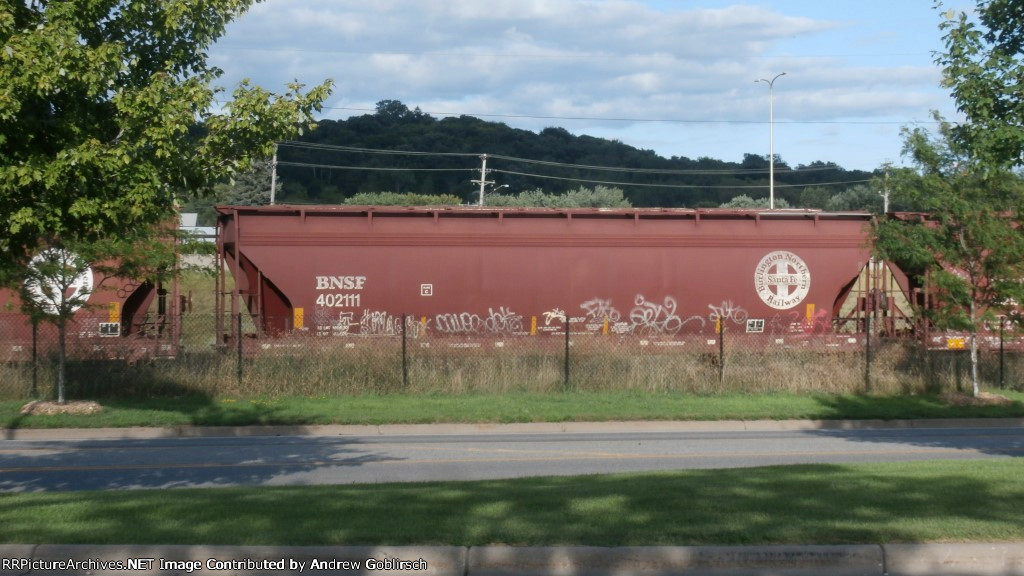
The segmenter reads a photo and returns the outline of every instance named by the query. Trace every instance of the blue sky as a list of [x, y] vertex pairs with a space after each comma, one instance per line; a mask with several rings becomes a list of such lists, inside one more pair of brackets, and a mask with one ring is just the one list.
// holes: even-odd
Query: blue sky
[[[331, 77], [337, 85], [322, 117], [339, 119], [372, 112], [377, 101], [393, 98], [437, 117], [467, 114], [535, 131], [557, 125], [575, 133], [614, 139], [667, 156], [706, 157], [739, 162], [745, 153], [769, 154], [769, 89], [753, 80], [787, 73], [774, 83], [774, 152], [792, 167], [817, 161], [834, 162], [848, 169], [875, 169], [887, 161], [902, 165], [900, 129], [905, 126], [931, 126], [932, 109], [955, 121], [958, 117], [948, 91], [940, 87], [941, 73], [934, 63], [934, 51], [941, 50], [940, 13], [929, 0], [865, 0], [853, 1], [751, 0], [744, 2], [713, 0], [447, 0], [443, 3], [418, 0], [264, 0], [239, 19], [211, 51], [211, 63], [225, 70], [222, 82], [228, 89], [244, 77], [277, 92], [294, 79], [311, 85]], [[967, 9], [972, 2], [947, 0], [945, 8]]]

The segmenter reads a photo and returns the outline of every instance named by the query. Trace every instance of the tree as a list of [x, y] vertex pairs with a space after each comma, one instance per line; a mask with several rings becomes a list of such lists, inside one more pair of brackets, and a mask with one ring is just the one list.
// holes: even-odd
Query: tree
[[359, 193], [345, 200], [343, 204], [350, 205], [407, 206], [456, 206], [461, 204], [461, 199], [453, 195], [428, 195], [408, 193], [402, 194], [391, 192], [380, 192], [376, 193]]
[[[270, 203], [270, 193], [272, 177], [272, 162], [268, 157], [255, 162], [250, 169], [240, 173], [230, 182], [215, 185], [214, 190], [218, 202], [229, 205], [252, 206], [266, 205]], [[275, 184], [275, 195], [279, 195], [283, 184], [279, 179]]]
[[828, 202], [832, 196], [829, 190], [823, 187], [817, 186], [809, 186], [800, 191], [799, 202], [799, 206], [803, 208], [814, 209], [825, 209]]
[[942, 329], [965, 330], [969, 333], [973, 391], [976, 396], [979, 392], [977, 334], [985, 323], [1000, 315], [1008, 316], [1013, 303], [1024, 301], [1024, 235], [1021, 230], [1024, 204], [1024, 184], [1019, 176], [1007, 170], [999, 170], [973, 159], [954, 133], [954, 127], [936, 115], [940, 128], [939, 138], [933, 138], [924, 128], [904, 129], [904, 154], [910, 156], [917, 167], [917, 172], [899, 171], [889, 182], [896, 197], [918, 206], [923, 212], [919, 218], [882, 220], [876, 226], [876, 250], [883, 259], [893, 260], [925, 286], [937, 309], [926, 311], [929, 320]]
[[216, 110], [222, 89], [213, 85], [221, 73], [207, 64], [207, 50], [233, 20], [257, 0], [18, 0], [0, 6], [0, 273], [9, 280], [12, 270], [22, 270], [41, 245], [56, 247], [128, 236], [131, 231], [150, 230], [174, 217], [175, 198], [185, 191], [198, 195], [209, 193], [215, 183], [250, 167], [254, 159], [270, 157], [274, 141], [300, 134], [332, 89], [329, 81], [306, 91], [301, 83], [290, 84], [284, 94], [274, 94], [244, 81], [235, 89], [229, 102]]
[[[957, 127], [952, 133], [971, 155], [986, 166], [1007, 167], [1024, 165], [1024, 95], [1019, 88], [1024, 82], [1024, 62], [1021, 57], [1024, 46], [1024, 0], [976, 0], [976, 20], [966, 14], [948, 10], [940, 27], [944, 34], [945, 52], [937, 56], [936, 62], [943, 68], [945, 85], [950, 88], [958, 108], [969, 121]], [[941, 9], [941, 2], [936, 2], [936, 7]]]
[[[198, 195], [208, 194], [215, 183], [249, 168], [254, 159], [270, 157], [274, 141], [299, 135], [332, 90], [329, 80], [306, 92], [300, 83], [290, 84], [285, 94], [274, 94], [243, 81], [219, 111], [214, 108], [222, 88], [212, 86], [221, 72], [207, 65], [207, 49], [224, 31], [226, 24], [244, 12], [255, 0], [29, 0], [3, 3], [0, 7], [0, 276], [8, 285], [26, 277], [23, 294], [51, 294], [48, 306], [28, 298], [34, 316], [53, 320], [62, 331], [75, 309], [76, 301], [62, 298], [88, 262], [113, 261], [125, 273], [151, 252], [144, 249], [160, 242], [167, 223], [176, 220], [176, 198], [187, 192]], [[61, 361], [58, 398], [63, 401], [63, 365]]]
[[[198, 221], [200, 226], [213, 226], [216, 221], [216, 213], [213, 207], [219, 205], [257, 206], [269, 204], [272, 175], [272, 164], [270, 159], [261, 159], [254, 162], [250, 169], [240, 172], [230, 181], [220, 182], [214, 185], [212, 194], [198, 196], [190, 194], [183, 198], [180, 208], [182, 212], [194, 212], [198, 214]], [[280, 199], [283, 182], [279, 177], [275, 185], [276, 197]]]
[[77, 252], [64, 248], [47, 248], [36, 255], [27, 267], [21, 292], [25, 310], [35, 324], [42, 320], [52, 320], [58, 329], [58, 403], [65, 403], [66, 326], [73, 314], [86, 303], [94, 288], [94, 276], [88, 260]]
[[[141, 231], [120, 239], [85, 243], [62, 242], [57, 246], [46, 247], [34, 256], [26, 268], [20, 290], [23, 311], [29, 316], [34, 324], [43, 321], [54, 324], [58, 331], [57, 391], [59, 403], [64, 403], [66, 396], [66, 337], [68, 324], [78, 310], [86, 306], [91, 294], [107, 280], [116, 277], [155, 281], [165, 279], [171, 274], [176, 258], [173, 245], [167, 238]], [[110, 254], [118, 254], [117, 259], [107, 259]], [[166, 235], [173, 234], [171, 230], [165, 230]]]
[[847, 189], [832, 196], [825, 204], [825, 209], [831, 211], [851, 211], [856, 210], [869, 211], [877, 214], [883, 212], [884, 199], [875, 186], [862, 184]]
[[[746, 195], [740, 195], [734, 197], [727, 202], [720, 205], [719, 208], [734, 209], [769, 209], [770, 200], [767, 197], [755, 199]], [[778, 198], [775, 202], [776, 208], [790, 208], [789, 202], [782, 198]]]
[[1019, 88], [1024, 80], [1021, 51], [1024, 40], [1024, 0], [977, 0], [973, 17], [949, 9], [939, 27], [944, 34], [945, 51], [935, 57], [959, 110], [967, 120], [955, 127], [938, 117], [940, 138], [933, 139], [922, 129], [904, 130], [905, 150], [917, 165], [919, 174], [898, 173], [897, 184], [906, 201], [929, 214], [919, 222], [883, 221], [877, 228], [877, 250], [884, 256], [893, 258], [928, 278], [926, 285], [941, 305], [931, 316], [938, 325], [969, 330], [973, 392], [978, 393], [977, 364], [977, 333], [983, 321], [1021, 301], [1024, 272], [1024, 236], [1021, 219], [1024, 194], [1019, 176], [1008, 171], [1024, 163], [1024, 98]]
[[627, 208], [631, 206], [629, 202], [625, 197], [622, 189], [598, 185], [593, 189], [586, 188], [581, 186], [564, 194], [548, 194], [539, 189], [525, 191], [517, 195], [510, 195], [496, 194], [487, 196], [487, 205], [493, 207], [535, 207], [558, 208]]

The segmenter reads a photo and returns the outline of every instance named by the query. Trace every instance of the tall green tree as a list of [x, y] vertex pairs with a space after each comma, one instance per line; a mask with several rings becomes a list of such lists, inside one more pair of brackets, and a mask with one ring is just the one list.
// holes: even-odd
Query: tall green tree
[[60, 332], [59, 400], [64, 401], [63, 361], [64, 327], [90, 291], [83, 283], [88, 265], [112, 259], [123, 274], [141, 274], [140, 264], [154, 253], [146, 248], [162, 241], [167, 223], [175, 221], [176, 198], [187, 192], [196, 196], [209, 193], [215, 183], [247, 170], [255, 159], [270, 157], [274, 141], [300, 135], [332, 90], [329, 80], [307, 91], [296, 81], [279, 95], [243, 81], [222, 105], [223, 89], [214, 85], [221, 72], [207, 64], [207, 51], [228, 25], [256, 0], [5, 0], [0, 6], [0, 280], [10, 286], [22, 282], [23, 300], [33, 318], [55, 322]]
[[1018, 175], [1008, 170], [994, 168], [974, 158], [954, 134], [954, 127], [937, 116], [940, 135], [934, 136], [922, 128], [904, 129], [904, 153], [914, 161], [917, 171], [898, 171], [889, 182], [898, 198], [919, 207], [923, 212], [919, 218], [881, 220], [876, 227], [876, 250], [882, 258], [895, 261], [924, 285], [936, 307], [926, 312], [929, 320], [940, 329], [963, 330], [969, 333], [973, 394], [979, 391], [977, 334], [986, 322], [1008, 315], [1015, 302], [1024, 302], [1024, 237], [1023, 230], [1024, 184]]
[[[978, 0], [971, 14], [946, 11], [940, 27], [944, 34], [945, 51], [937, 56], [937, 63], [943, 68], [945, 85], [950, 88], [958, 109], [969, 120], [956, 128], [954, 135], [971, 155], [985, 166], [1006, 167], [1024, 165], [1024, 85], [1024, 66], [1022, 60], [1024, 45], [1024, 0]], [[942, 9], [942, 3], [936, 1], [936, 7]]]
[[[1009, 170], [1024, 164], [1024, 76], [1024, 0], [977, 0], [971, 14], [945, 11], [939, 27], [943, 34], [944, 51], [935, 57], [942, 69], [945, 83], [966, 121], [955, 126], [940, 120], [938, 139], [919, 129], [905, 131], [905, 152], [913, 158], [919, 173], [899, 173], [896, 184], [906, 201], [929, 214], [919, 223], [885, 221], [878, 228], [878, 251], [927, 276], [928, 286], [940, 307], [932, 313], [936, 325], [969, 330], [973, 389], [978, 394], [977, 359], [977, 333], [983, 321], [1007, 310], [1012, 303], [1024, 301], [1021, 280], [1024, 276], [1024, 228], [1021, 221], [1024, 196], [1019, 176]], [[942, 11], [943, 2], [935, 1], [935, 8]]]
[[38, 248], [121, 237], [173, 219], [176, 195], [209, 193], [215, 183], [249, 168], [254, 159], [270, 157], [274, 141], [299, 135], [332, 90], [329, 81], [307, 90], [299, 83], [290, 84], [283, 93], [273, 93], [244, 81], [227, 97], [215, 83], [222, 72], [207, 63], [207, 51], [231, 20], [244, 13], [255, 0], [5, 0], [0, 6], [0, 276], [11, 279], [13, 270], [23, 270]]

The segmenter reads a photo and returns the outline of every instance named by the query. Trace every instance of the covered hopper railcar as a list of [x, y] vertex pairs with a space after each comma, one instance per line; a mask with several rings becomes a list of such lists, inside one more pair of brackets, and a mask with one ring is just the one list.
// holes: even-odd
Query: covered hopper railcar
[[[66, 343], [69, 357], [77, 359], [123, 359], [134, 361], [145, 358], [172, 357], [177, 353], [178, 314], [174, 311], [177, 289], [177, 282], [170, 282], [168, 286], [145, 281], [106, 276], [90, 267], [81, 273], [69, 290], [84, 298], [68, 321]], [[57, 328], [53, 323], [40, 321], [33, 325], [31, 317], [25, 314], [19, 292], [11, 289], [0, 289], [0, 362], [26, 362], [53, 352], [58, 346]]]
[[[388, 334], [411, 328], [435, 335], [541, 334], [561, 330], [567, 322], [572, 333], [630, 334], [654, 337], [716, 332], [721, 326], [746, 333], [863, 332], [870, 315], [882, 331], [909, 329], [912, 315], [907, 278], [896, 267], [872, 260], [869, 245], [871, 214], [795, 210], [758, 211], [665, 209], [536, 209], [315, 206], [274, 206], [258, 207], [218, 206], [219, 254], [235, 280], [231, 288], [221, 279], [221, 311], [248, 309], [261, 333], [272, 336], [296, 331], [325, 337]], [[222, 326], [222, 334], [230, 338], [233, 326]]]

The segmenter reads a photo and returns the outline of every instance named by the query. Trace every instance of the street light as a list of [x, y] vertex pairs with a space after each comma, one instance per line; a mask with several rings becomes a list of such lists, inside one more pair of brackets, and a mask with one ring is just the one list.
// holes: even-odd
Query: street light
[[769, 87], [770, 101], [770, 209], [774, 209], [774, 154], [773, 143], [774, 139], [773, 100], [773, 84], [776, 79], [787, 74], [783, 72], [778, 74], [770, 80], [762, 78], [754, 81], [767, 83]]
[[[484, 205], [484, 194], [485, 190], [484, 186], [481, 186], [479, 205], [482, 206]], [[490, 191], [491, 194], [496, 193], [500, 190], [504, 188], [509, 188], [509, 184], [504, 184], [497, 187]]]

